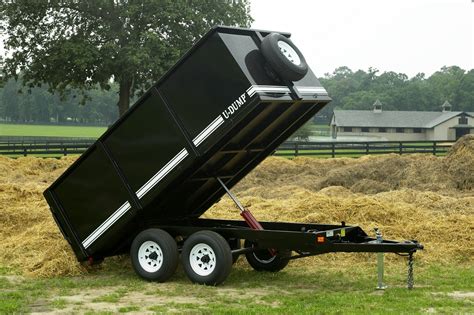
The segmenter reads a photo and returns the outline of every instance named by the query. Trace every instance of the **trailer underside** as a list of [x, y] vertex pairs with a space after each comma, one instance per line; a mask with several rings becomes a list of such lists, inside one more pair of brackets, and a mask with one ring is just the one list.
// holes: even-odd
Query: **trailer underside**
[[358, 226], [348, 226], [343, 223], [339, 225], [299, 223], [275, 222], [259, 222], [265, 230], [254, 230], [248, 227], [244, 221], [205, 219], [192, 219], [194, 220], [178, 221], [151, 225], [167, 231], [172, 235], [186, 237], [199, 231], [206, 230], [214, 231], [227, 239], [244, 239], [256, 244], [258, 248], [272, 248], [280, 250], [291, 250], [299, 253], [301, 257], [316, 255], [332, 252], [379, 252], [402, 253], [413, 253], [424, 247], [415, 240], [401, 242], [386, 240], [380, 243], [374, 238], [370, 237]]

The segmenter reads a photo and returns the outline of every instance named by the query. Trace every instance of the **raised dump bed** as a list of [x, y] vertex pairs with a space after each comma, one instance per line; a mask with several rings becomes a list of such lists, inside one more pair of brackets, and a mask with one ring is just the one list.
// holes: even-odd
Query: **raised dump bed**
[[[332, 251], [375, 251], [412, 252], [421, 247], [415, 243], [386, 243], [385, 247], [376, 247], [359, 227], [266, 223], [249, 228], [244, 222], [203, 220], [197, 219], [234, 185], [331, 100], [327, 93], [307, 65], [303, 56], [290, 40], [290, 34], [237, 28], [215, 27], [199, 41], [62, 175], [44, 193], [55, 219], [79, 260], [99, 260], [105, 257], [131, 251], [134, 268], [144, 278], [165, 281], [176, 267], [179, 251], [195, 260], [183, 258], [184, 267], [191, 279], [198, 283], [216, 284], [222, 282], [230, 270], [229, 257], [245, 254], [252, 256], [263, 247], [268, 258], [260, 261], [274, 261], [278, 257], [287, 262], [289, 250], [299, 250], [301, 256]], [[353, 250], [343, 247], [327, 247], [331, 239], [355, 243]], [[247, 240], [243, 249], [239, 239]]]

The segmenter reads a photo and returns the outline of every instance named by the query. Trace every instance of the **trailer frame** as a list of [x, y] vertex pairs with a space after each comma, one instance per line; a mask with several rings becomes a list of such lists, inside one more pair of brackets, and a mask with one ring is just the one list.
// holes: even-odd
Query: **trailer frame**
[[[407, 255], [412, 266], [413, 254], [424, 247], [415, 240], [401, 242], [373, 239], [359, 227], [342, 224], [293, 223], [283, 222], [259, 222], [233, 197], [245, 221], [206, 219], [199, 218], [227, 192], [232, 197], [230, 189], [275, 150], [279, 145], [332, 100], [307, 64], [290, 64], [289, 71], [294, 66], [306, 65], [306, 71], [302, 77], [292, 79], [270, 65], [277, 61], [264, 54], [272, 47], [272, 53], [282, 53], [280, 48], [262, 44], [278, 38], [295, 51], [299, 51], [289, 39], [290, 34], [238, 28], [216, 27], [205, 35], [159, 80], [44, 192], [54, 219], [64, 237], [70, 244], [79, 261], [100, 261], [107, 257], [133, 251], [132, 264], [135, 269], [140, 267], [138, 259], [156, 260], [164, 251], [173, 256], [165, 274], [158, 275], [153, 272], [137, 274], [148, 280], [167, 281], [176, 267], [179, 253], [182, 255], [184, 268], [192, 247], [196, 241], [207, 242], [208, 248], [213, 244], [224, 260], [225, 270], [213, 280], [203, 276], [190, 279], [196, 283], [216, 285], [224, 281], [230, 271], [229, 260], [234, 256], [252, 253], [263, 250], [275, 257], [285, 252], [285, 261], [333, 252], [383, 252]], [[154, 243], [161, 250], [151, 255], [140, 254], [144, 243]], [[230, 248], [229, 241], [246, 240], [249, 246]], [[199, 81], [192, 77], [199, 72]]]
[[[317, 255], [334, 252], [359, 252], [411, 253], [423, 249], [423, 245], [414, 240], [399, 242], [385, 239], [381, 244], [377, 242], [376, 238], [369, 237], [359, 226], [348, 226], [343, 222], [339, 225], [284, 222], [259, 222], [265, 230], [255, 230], [248, 227], [244, 221], [234, 220], [206, 219], [194, 219], [163, 224], [150, 222], [150, 226], [162, 229], [174, 236], [188, 236], [199, 231], [206, 230], [214, 231], [227, 239], [235, 238], [248, 240], [257, 244], [259, 248], [287, 249], [298, 252], [299, 256], [290, 258], [294, 259]], [[241, 253], [236, 249], [234, 253]]]

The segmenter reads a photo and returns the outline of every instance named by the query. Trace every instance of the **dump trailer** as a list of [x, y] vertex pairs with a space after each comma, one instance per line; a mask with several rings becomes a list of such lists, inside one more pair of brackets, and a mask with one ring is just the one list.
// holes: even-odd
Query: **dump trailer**
[[[225, 27], [215, 27], [206, 34], [155, 84], [43, 193], [56, 222], [79, 261], [100, 262], [103, 258], [130, 252], [133, 267], [138, 275], [148, 280], [165, 281], [173, 275], [180, 258], [187, 276], [195, 283], [214, 285], [223, 282], [229, 274], [233, 262], [240, 255], [244, 255], [255, 270], [276, 272], [284, 268], [292, 259], [332, 252], [392, 252], [411, 256], [422, 246], [415, 241], [378, 241], [365, 233], [360, 227], [341, 224], [258, 222], [231, 192], [231, 188], [268, 156], [283, 142], [332, 100], [328, 95], [287, 33]], [[204, 219], [199, 217], [227, 193], [240, 209], [243, 221]]]

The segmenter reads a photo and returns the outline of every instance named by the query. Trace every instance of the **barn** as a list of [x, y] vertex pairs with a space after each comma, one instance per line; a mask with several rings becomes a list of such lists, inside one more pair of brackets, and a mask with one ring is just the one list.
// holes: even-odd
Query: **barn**
[[370, 138], [391, 141], [456, 140], [466, 134], [474, 134], [474, 112], [454, 111], [451, 110], [452, 106], [447, 101], [441, 106], [443, 111], [384, 111], [382, 103], [378, 100], [373, 105], [373, 110], [334, 110], [330, 124], [331, 128], [331, 135], [333, 139], [350, 137], [359, 138]]

